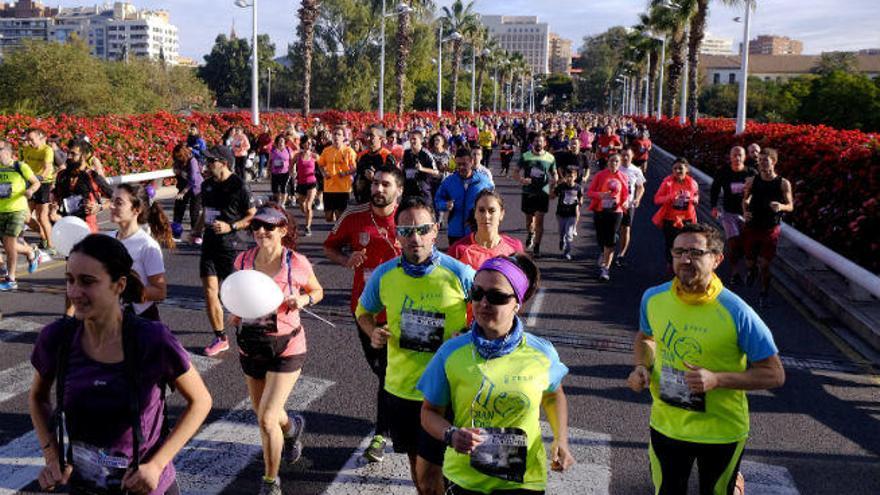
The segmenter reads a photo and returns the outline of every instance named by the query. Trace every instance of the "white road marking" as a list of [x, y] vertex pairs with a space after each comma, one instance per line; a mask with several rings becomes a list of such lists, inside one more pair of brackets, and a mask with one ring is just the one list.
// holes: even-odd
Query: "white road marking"
[[16, 338], [25, 333], [37, 333], [43, 328], [44, 324], [32, 322], [21, 318], [9, 317], [11, 318], [6, 318], [0, 319], [0, 342], [7, 342]]
[[[610, 435], [570, 427], [570, 444], [573, 454], [578, 462], [569, 470], [563, 473], [549, 472], [546, 493], [560, 495], [572, 494], [605, 495], [610, 494], [611, 469], [610, 465], [611, 459]], [[333, 482], [323, 495], [411, 495], [414, 491], [414, 486], [411, 480], [407, 456], [403, 454], [387, 453], [382, 463], [366, 463], [362, 458], [362, 454], [372, 438], [372, 434], [367, 436], [339, 472]], [[542, 421], [542, 432], [548, 454], [553, 434], [548, 423]]]
[[14, 367], [4, 370], [0, 374], [0, 403], [1, 403], [29, 390], [31, 384], [33, 379], [34, 369], [29, 362], [24, 362]]
[[741, 471], [745, 480], [746, 493], [750, 495], [800, 495], [795, 483], [789, 471], [783, 466], [772, 465], [743, 460], [741, 464]]
[[543, 304], [545, 294], [545, 290], [542, 286], [538, 291], [529, 309], [526, 324], [529, 327], [535, 327]]
[[[238, 404], [220, 419], [209, 424], [187, 444], [175, 459], [181, 493], [192, 494], [217, 494], [237, 478], [238, 473], [262, 453], [259, 428], [251, 408], [250, 400], [246, 399]], [[313, 401], [321, 397], [335, 382], [308, 376], [302, 376], [298, 382], [286, 405], [287, 410], [304, 411]], [[258, 484], [259, 478], [253, 484]]]

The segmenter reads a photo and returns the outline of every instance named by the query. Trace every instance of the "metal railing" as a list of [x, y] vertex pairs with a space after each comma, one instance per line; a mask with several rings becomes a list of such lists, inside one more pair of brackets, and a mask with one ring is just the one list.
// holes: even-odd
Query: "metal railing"
[[[820, 262], [840, 275], [845, 279], [850, 290], [849, 297], [854, 300], [869, 300], [871, 296], [880, 300], [880, 277], [862, 267], [799, 231], [790, 225], [783, 222], [781, 228], [781, 237], [802, 250], [814, 259]], [[713, 178], [704, 172], [690, 165], [690, 174], [700, 182], [710, 186], [713, 182]], [[674, 155], [655, 145], [653, 149], [669, 157], [675, 159]]]

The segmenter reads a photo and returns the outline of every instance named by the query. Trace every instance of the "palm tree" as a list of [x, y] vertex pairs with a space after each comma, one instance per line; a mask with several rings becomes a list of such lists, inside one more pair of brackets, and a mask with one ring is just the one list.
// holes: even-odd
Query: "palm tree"
[[[434, 8], [432, 0], [402, 0], [398, 5], [398, 27], [396, 35], [397, 49], [398, 56], [396, 63], [397, 109], [397, 114], [400, 115], [405, 111], [405, 89], [406, 73], [413, 42], [412, 37], [412, 31], [411, 16], [419, 16]], [[409, 9], [399, 8], [407, 5]]]
[[651, 17], [649, 9], [649, 13], [640, 14], [640, 23], [633, 28], [647, 38], [645, 47], [650, 55], [650, 61], [648, 69], [648, 82], [646, 90], [649, 96], [649, 114], [651, 114], [655, 100], [654, 92], [655, 88], [655, 79], [660, 62], [659, 59], [661, 52], [658, 45], [657, 40], [652, 37], [652, 32], [655, 31], [656, 21]]
[[511, 69], [510, 56], [505, 50], [501, 50], [496, 53], [494, 58], [495, 66], [498, 70], [498, 82], [497, 80], [500, 95], [498, 108], [505, 112], [507, 102], [506, 85], [511, 75]]
[[452, 68], [452, 110], [454, 113], [457, 109], [458, 78], [461, 62], [463, 37], [468, 36], [479, 24], [479, 16], [473, 10], [473, 0], [464, 5], [462, 0], [455, 0], [450, 7], [443, 7], [444, 16], [440, 19], [444, 28], [444, 32], [451, 33], [459, 33], [462, 38], [452, 40], [453, 49]]
[[[510, 73], [512, 84], [518, 77], [520, 80], [520, 89], [521, 95], [524, 101], [525, 81], [526, 74], [530, 73], [531, 68], [522, 53], [514, 52], [510, 57]], [[515, 102], [515, 83], [511, 93], [511, 97]]]
[[484, 77], [486, 69], [486, 62], [491, 52], [487, 45], [491, 39], [489, 35], [487, 26], [478, 25], [471, 34], [473, 48], [476, 52], [476, 55], [479, 59], [478, 63], [476, 89], [477, 87], [477, 95], [473, 95], [476, 101], [476, 111], [480, 112], [482, 97], [482, 90]]
[[315, 25], [319, 16], [319, 8], [320, 0], [302, 0], [300, 8], [298, 12], [300, 23], [299, 27], [303, 49], [303, 75], [302, 114], [307, 117], [310, 112], [310, 99], [312, 66], [312, 59]]
[[[480, 70], [479, 76], [483, 76], [482, 71], [493, 69], [498, 66], [498, 61], [503, 54], [503, 51], [498, 41], [494, 38], [490, 37], [487, 41], [482, 54]], [[482, 102], [482, 96], [483, 86], [481, 82], [478, 85], [478, 100]], [[482, 79], [477, 80], [482, 81]]]
[[665, 115], [672, 116], [675, 112], [677, 99], [679, 98], [679, 81], [682, 74], [686, 52], [686, 27], [695, 10], [697, 0], [678, 0], [672, 5], [666, 0], [652, 0], [649, 16], [655, 19], [656, 23], [653, 29], [666, 33], [669, 37], [668, 51], [670, 55], [670, 63], [666, 80], [665, 94], [667, 95]]

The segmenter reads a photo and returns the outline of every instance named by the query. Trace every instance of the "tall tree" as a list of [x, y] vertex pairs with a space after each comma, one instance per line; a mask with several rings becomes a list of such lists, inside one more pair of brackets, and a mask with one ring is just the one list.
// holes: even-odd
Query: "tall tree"
[[312, 59], [314, 43], [314, 30], [319, 14], [319, 0], [301, 0], [301, 6], [298, 12], [300, 23], [298, 28], [303, 49], [302, 115], [308, 116], [310, 112], [311, 84], [312, 70]]
[[627, 30], [621, 26], [615, 26], [603, 33], [593, 36], [585, 37], [580, 53], [579, 58], [583, 74], [577, 80], [577, 90], [578, 101], [587, 108], [598, 112], [607, 111], [610, 92], [627, 44]]
[[[496, 63], [496, 59], [501, 51], [500, 45], [495, 38], [488, 36], [488, 30], [485, 31], [487, 36], [484, 47], [480, 55], [480, 61], [477, 85], [479, 108], [482, 108], [483, 86], [485, 71], [495, 68]], [[493, 84], [497, 84], [496, 80]]]
[[396, 74], [397, 100], [397, 115], [404, 113], [406, 104], [406, 97], [405, 84], [413, 43], [413, 30], [412, 21], [413, 17], [418, 18], [433, 9], [433, 2], [429, 0], [402, 0], [398, 6], [408, 6], [409, 9], [399, 7], [397, 18], [397, 32], [396, 36], [397, 46]]
[[455, 0], [450, 7], [443, 7], [444, 16], [440, 19], [444, 27], [444, 33], [458, 33], [463, 37], [452, 41], [453, 48], [452, 61], [452, 112], [457, 111], [458, 78], [461, 62], [463, 39], [469, 36], [472, 31], [479, 25], [479, 16], [473, 9], [473, 0], [469, 1], [466, 5], [460, 0]]
[[858, 72], [858, 58], [854, 53], [848, 52], [824, 52], [820, 57], [816, 64], [811, 70], [812, 73], [823, 75], [828, 75], [836, 71], [840, 71], [848, 73], [854, 73]]
[[235, 106], [242, 107], [247, 105], [247, 97], [250, 86], [250, 60], [251, 50], [250, 45], [246, 39], [238, 38], [228, 38], [223, 33], [217, 37], [210, 53], [204, 57], [205, 62], [198, 70], [198, 75], [216, 95], [217, 105], [221, 107], [230, 107]]
[[687, 114], [692, 126], [695, 126], [698, 118], [699, 73], [699, 53], [702, 42], [705, 36], [705, 30], [708, 14], [709, 4], [709, 0], [697, 0], [695, 12], [691, 18], [688, 41], [688, 89]]

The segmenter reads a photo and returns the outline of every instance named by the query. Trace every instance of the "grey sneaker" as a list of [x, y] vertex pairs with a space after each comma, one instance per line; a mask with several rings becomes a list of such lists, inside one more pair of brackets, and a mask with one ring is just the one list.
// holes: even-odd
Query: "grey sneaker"
[[384, 454], [387, 443], [382, 435], [375, 435], [362, 456], [370, 462], [382, 462], [384, 459]]
[[266, 480], [262, 480], [258, 495], [282, 495], [280, 479], [276, 478], [273, 482], [267, 482]]
[[285, 435], [282, 454], [283, 460], [288, 464], [293, 464], [300, 460], [302, 455], [302, 444], [300, 440], [305, 427], [305, 420], [303, 416], [299, 415], [295, 415], [289, 419], [292, 423], [292, 433], [289, 437]]
[[608, 268], [602, 267], [600, 269], [599, 279], [602, 281], [608, 281], [610, 280], [610, 276]]

